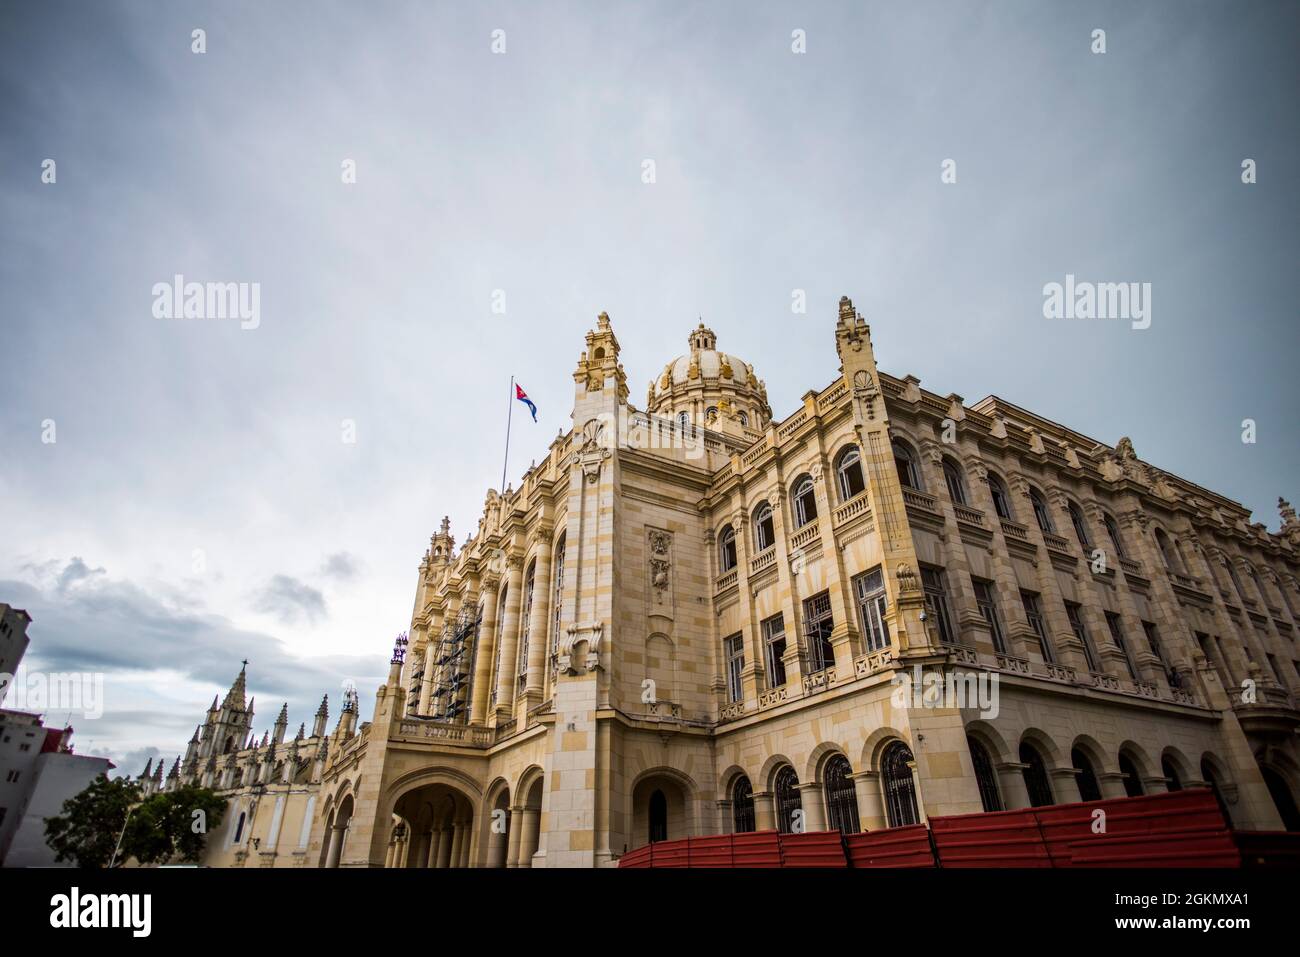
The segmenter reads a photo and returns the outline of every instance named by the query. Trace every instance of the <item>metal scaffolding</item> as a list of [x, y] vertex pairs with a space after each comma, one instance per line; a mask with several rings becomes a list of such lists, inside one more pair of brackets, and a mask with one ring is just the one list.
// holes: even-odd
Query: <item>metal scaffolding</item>
[[432, 674], [432, 689], [429, 701], [429, 718], [449, 722], [466, 723], [469, 711], [469, 693], [481, 619], [480, 612], [476, 609], [461, 609], [455, 618], [445, 623], [436, 640], [428, 645], [422, 667], [422, 675]]

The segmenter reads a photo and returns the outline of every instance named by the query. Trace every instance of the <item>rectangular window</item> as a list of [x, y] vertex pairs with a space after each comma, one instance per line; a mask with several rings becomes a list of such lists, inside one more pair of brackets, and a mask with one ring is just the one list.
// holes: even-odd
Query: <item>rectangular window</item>
[[852, 581], [860, 615], [862, 632], [868, 649], [874, 651], [890, 646], [890, 638], [886, 621], [887, 605], [887, 598], [883, 582], [882, 570], [878, 568], [872, 571], [856, 576]]
[[1122, 621], [1119, 614], [1106, 611], [1105, 616], [1108, 628], [1113, 642], [1124, 655], [1128, 670], [1132, 678], [1137, 680], [1139, 676], [1136, 664], [1126, 642], [1122, 627]]
[[803, 601], [804, 629], [810, 661], [810, 672], [820, 672], [834, 663], [833, 648], [831, 642], [831, 634], [833, 627], [833, 616], [828, 591]]
[[726, 674], [728, 697], [729, 702], [738, 702], [743, 700], [744, 694], [741, 674], [744, 667], [744, 658], [743, 637], [740, 633], [725, 640], [724, 645], [726, 660]]
[[20, 776], [20, 772], [16, 770], [11, 770], [7, 773], [6, 782], [11, 783], [18, 781]]
[[989, 626], [993, 644], [995, 649], [998, 653], [1005, 654], [1007, 650], [1005, 639], [997, 608], [995, 587], [993, 582], [980, 579], [972, 579], [978, 607]]
[[1039, 594], [1022, 590], [1020, 593], [1024, 609], [1028, 622], [1038, 638], [1042, 655], [1045, 662], [1049, 664], [1055, 664], [1056, 660], [1041, 609]]
[[921, 573], [926, 609], [933, 620], [941, 641], [945, 644], [957, 644], [957, 632], [954, 626], [947, 595], [945, 571], [940, 568], [922, 566]]
[[1100, 668], [1090, 635], [1083, 622], [1080, 605], [1070, 602], [1064, 602], [1070, 626], [1075, 636], [1082, 644], [1087, 666], [1091, 672], [1100, 672]]
[[777, 688], [785, 685], [787, 679], [784, 658], [786, 648], [783, 615], [779, 614], [763, 621], [761, 626], [765, 652], [765, 662], [769, 688]]

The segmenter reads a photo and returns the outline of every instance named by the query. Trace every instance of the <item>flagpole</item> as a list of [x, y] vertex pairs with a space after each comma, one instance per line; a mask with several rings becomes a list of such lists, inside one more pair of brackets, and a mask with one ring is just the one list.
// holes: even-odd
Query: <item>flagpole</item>
[[505, 485], [508, 460], [509, 447], [511, 423], [511, 418], [515, 399], [514, 392], [514, 378], [512, 374], [510, 382], [510, 388], [508, 406], [507, 431], [505, 445], [505, 454], [503, 462], [503, 468], [500, 492], [503, 497], [505, 493]]

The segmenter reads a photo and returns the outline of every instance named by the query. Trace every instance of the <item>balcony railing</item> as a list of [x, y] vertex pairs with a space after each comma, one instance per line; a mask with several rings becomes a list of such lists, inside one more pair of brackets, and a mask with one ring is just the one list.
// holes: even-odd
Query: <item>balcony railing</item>
[[1016, 522], [1001, 518], [1000, 523], [1003, 532], [1006, 537], [1012, 538], [1026, 543], [1030, 541], [1027, 527]]
[[904, 501], [906, 506], [921, 510], [937, 516], [941, 514], [938, 508], [935, 497], [915, 489], [904, 487], [902, 491]]
[[957, 519], [961, 522], [982, 528], [984, 527], [984, 514], [979, 510], [958, 503], [954, 503], [954, 511]]
[[737, 583], [738, 571], [734, 568], [719, 576], [715, 581], [715, 592], [721, 592], [733, 586]]
[[774, 546], [769, 546], [767, 549], [760, 553], [750, 561], [750, 574], [753, 575], [775, 564], [776, 550]]
[[1044, 531], [1042, 534], [1047, 547], [1055, 551], [1067, 554], [1072, 554], [1068, 540], [1062, 536], [1049, 532]]
[[815, 520], [800, 529], [791, 537], [791, 544], [792, 548], [800, 548], [819, 537], [819, 520]]
[[868, 510], [868, 497], [864, 492], [834, 510], [832, 523], [836, 526], [842, 525], [863, 512]]

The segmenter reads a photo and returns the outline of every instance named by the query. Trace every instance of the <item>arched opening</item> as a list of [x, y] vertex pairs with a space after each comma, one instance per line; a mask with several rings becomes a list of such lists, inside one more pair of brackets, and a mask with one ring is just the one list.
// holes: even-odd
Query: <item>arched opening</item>
[[1125, 792], [1128, 797], [1134, 797], [1141, 796], [1144, 792], [1140, 775], [1134, 762], [1128, 754], [1121, 752], [1118, 757], [1118, 765], [1123, 781]]
[[865, 483], [859, 450], [856, 446], [848, 446], [839, 453], [836, 462], [836, 471], [841, 501], [847, 501], [861, 493], [865, 490]]
[[720, 571], [724, 573], [735, 568], [737, 563], [737, 551], [735, 533], [734, 529], [728, 524], [719, 535], [719, 549]]
[[1116, 556], [1121, 559], [1126, 558], [1124, 541], [1119, 529], [1118, 524], [1112, 516], [1108, 514], [1103, 514], [1103, 523], [1115, 549]]
[[[408, 823], [410, 844], [406, 850], [405, 863], [406, 868], [468, 868], [475, 862], [472, 853], [475, 843], [475, 803], [458, 788], [439, 782], [414, 788], [402, 794], [395, 802], [393, 813]], [[492, 844], [490, 831], [483, 836]], [[511, 824], [508, 815], [504, 823], [507, 829]]]
[[1038, 490], [1031, 488], [1028, 492], [1035, 519], [1041, 531], [1054, 535], [1054, 528], [1046, 501]]
[[347, 832], [354, 809], [354, 801], [350, 794], [343, 798], [334, 812], [332, 824], [327, 833], [326, 868], [338, 868], [345, 848]]
[[748, 833], [756, 830], [756, 816], [752, 785], [747, 776], [741, 775], [735, 781], [731, 790], [733, 817], [733, 829], [735, 833]]
[[1232, 827], [1232, 817], [1222, 790], [1221, 778], [1207, 757], [1200, 761], [1200, 774], [1209, 786], [1215, 797], [1217, 803], [1227, 825]]
[[755, 545], [756, 552], [761, 552], [772, 546], [775, 541], [772, 507], [765, 502], [756, 509], [753, 520]]
[[1183, 790], [1183, 784], [1178, 770], [1169, 756], [1166, 755], [1161, 758], [1161, 772], [1166, 782], [1167, 788], [1171, 792]]
[[687, 796], [685, 789], [678, 779], [667, 774], [653, 773], [637, 782], [632, 793], [632, 826], [629, 834], [634, 847], [650, 841], [676, 840], [689, 835]]
[[987, 812], [994, 812], [1003, 810], [998, 784], [992, 761], [986, 748], [976, 739], [968, 735], [967, 740], [983, 808]]
[[234, 740], [233, 736], [228, 736], [225, 740], [222, 754], [228, 754], [232, 751], [234, 744]]
[[945, 482], [951, 501], [956, 504], [967, 505], [967, 499], [965, 481], [961, 468], [951, 458], [943, 457], [941, 465]]
[[1051, 805], [1055, 803], [1043, 758], [1037, 749], [1027, 742], [1021, 742], [1019, 749], [1019, 760], [1024, 766], [1022, 773], [1031, 806], [1038, 807]]
[[837, 830], [845, 834], [857, 833], [861, 830], [859, 818], [855, 787], [851, 778], [852, 770], [848, 760], [844, 755], [838, 754], [831, 757], [826, 763], [823, 774], [828, 826], [831, 830]]
[[1015, 520], [1011, 504], [1011, 498], [1004, 481], [997, 474], [989, 472], [987, 480], [995, 511], [999, 518], [1011, 521]]
[[1102, 797], [1094, 766], [1082, 749], [1075, 747], [1071, 752], [1071, 764], [1077, 772], [1076, 780], [1081, 800], [1086, 802], [1099, 801]]
[[652, 843], [667, 840], [668, 832], [668, 813], [667, 800], [662, 790], [657, 789], [652, 792], [649, 800], [648, 811], [649, 824], [648, 829], [648, 841]]
[[1271, 767], [1261, 766], [1260, 770], [1269, 792], [1282, 820], [1284, 828], [1288, 831], [1300, 831], [1300, 810], [1286, 781], [1281, 774]]
[[1072, 501], [1067, 503], [1067, 510], [1078, 541], [1082, 549], [1087, 553], [1091, 548], [1091, 537], [1089, 529], [1080, 507]]
[[888, 823], [890, 827], [906, 826], [919, 823], [919, 815], [914, 778], [911, 765], [914, 759], [911, 749], [902, 741], [895, 741], [886, 748], [881, 759], [882, 778]]
[[792, 766], [785, 765], [776, 772], [773, 789], [778, 830], [783, 833], [803, 832], [803, 814], [797, 776]]
[[794, 515], [796, 528], [803, 527], [817, 518], [817, 507], [814, 486], [811, 477], [805, 475], [795, 481], [793, 492], [793, 499]]

